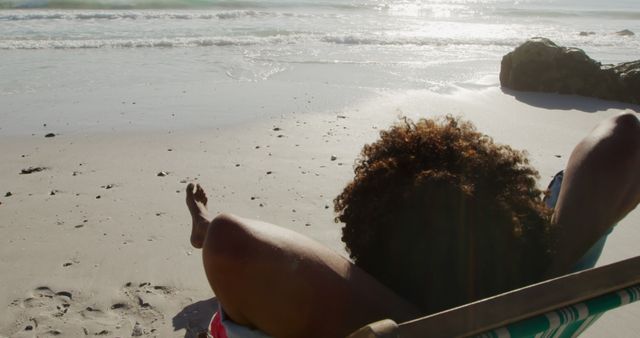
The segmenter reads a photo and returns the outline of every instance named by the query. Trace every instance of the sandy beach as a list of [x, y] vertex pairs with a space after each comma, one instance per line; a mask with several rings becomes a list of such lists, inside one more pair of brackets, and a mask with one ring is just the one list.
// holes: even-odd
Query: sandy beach
[[[334, 222], [333, 199], [353, 177], [354, 162], [363, 146], [375, 140], [381, 130], [405, 118], [416, 119], [450, 114], [472, 120], [479, 130], [517, 149], [524, 149], [540, 173], [539, 186], [544, 189], [553, 175], [564, 167], [575, 144], [600, 121], [623, 111], [640, 112], [640, 106], [580, 97], [517, 92], [500, 89], [498, 74], [502, 57], [530, 37], [545, 36], [563, 46], [576, 46], [603, 64], [637, 60], [640, 43], [640, 9], [636, 0], [543, 0], [519, 1], [489, 0], [353, 0], [245, 0], [0, 0], [0, 337], [194, 337], [205, 329], [217, 304], [203, 271], [200, 254], [189, 243], [191, 220], [185, 204], [185, 186], [193, 180], [202, 184], [209, 197], [209, 209], [213, 214], [224, 212], [270, 222], [299, 232], [346, 256], [341, 239], [341, 225]], [[629, 214], [608, 238], [599, 266], [640, 254], [640, 209]], [[604, 314], [583, 336], [587, 337], [635, 337], [640, 330], [640, 303]]]
[[[553, 174], [563, 168], [573, 146], [600, 120], [626, 110], [638, 111], [639, 107], [579, 97], [542, 94], [505, 92], [491, 83], [462, 86], [447, 93], [417, 91], [371, 97], [336, 111], [294, 113], [283, 109], [283, 114], [213, 127], [185, 127], [179, 114], [162, 129], [142, 130], [111, 129], [60, 131], [34, 120], [26, 123], [43, 129], [30, 135], [3, 135], [0, 139], [0, 231], [3, 244], [0, 248], [0, 304], [3, 314], [0, 319], [0, 337], [54, 336], [77, 337], [89, 335], [116, 336], [190, 337], [204, 328], [215, 308], [215, 298], [209, 288], [201, 266], [200, 252], [189, 245], [190, 218], [184, 203], [184, 189], [188, 181], [198, 181], [208, 190], [210, 211], [232, 213], [281, 225], [306, 235], [343, 254], [339, 225], [333, 222], [333, 199], [351, 178], [354, 161], [363, 145], [375, 139], [379, 131], [403, 117], [414, 119], [444, 114], [460, 115], [473, 121], [478, 128], [499, 141], [527, 151], [533, 164], [541, 172], [540, 187], [545, 186]], [[640, 254], [637, 241], [640, 237], [640, 211], [636, 210], [622, 221], [610, 237], [599, 265]], [[639, 328], [640, 305], [632, 305], [605, 315], [584, 336], [632, 337]], [[44, 170], [21, 175], [23, 168], [40, 167]]]

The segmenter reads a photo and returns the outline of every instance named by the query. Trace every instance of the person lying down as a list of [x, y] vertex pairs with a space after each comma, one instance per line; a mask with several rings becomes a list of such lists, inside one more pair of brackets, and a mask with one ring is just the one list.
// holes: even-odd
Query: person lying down
[[614, 225], [638, 205], [640, 198], [640, 121], [631, 113], [625, 113], [603, 121], [575, 147], [564, 170], [552, 182], [545, 202], [543, 192], [536, 187], [537, 172], [528, 162], [525, 153], [494, 142], [491, 138], [477, 131], [471, 123], [451, 116], [414, 122], [406, 120], [380, 133], [380, 139], [364, 147], [355, 167], [355, 177], [335, 200], [336, 221], [343, 222], [342, 239], [350, 255], [348, 259], [302, 235], [275, 225], [225, 214], [214, 217], [207, 212], [207, 197], [201, 185], [191, 183], [187, 186], [186, 201], [193, 220], [191, 244], [202, 249], [203, 264], [208, 281], [221, 306], [211, 323], [210, 333], [216, 338], [247, 337], [343, 337], [369, 323], [386, 318], [402, 322], [594, 265], [605, 237]]

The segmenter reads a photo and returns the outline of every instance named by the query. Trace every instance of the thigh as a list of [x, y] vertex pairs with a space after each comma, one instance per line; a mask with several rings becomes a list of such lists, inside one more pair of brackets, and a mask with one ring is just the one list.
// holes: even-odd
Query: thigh
[[206, 237], [203, 249], [203, 257], [206, 273], [212, 288], [230, 317], [236, 322], [259, 329], [270, 335], [280, 337], [331, 337], [344, 336], [361, 326], [380, 319], [387, 318], [403, 321], [418, 315], [416, 309], [349, 261], [331, 250], [304, 236], [280, 227], [262, 222], [229, 216], [220, 216], [213, 220]]

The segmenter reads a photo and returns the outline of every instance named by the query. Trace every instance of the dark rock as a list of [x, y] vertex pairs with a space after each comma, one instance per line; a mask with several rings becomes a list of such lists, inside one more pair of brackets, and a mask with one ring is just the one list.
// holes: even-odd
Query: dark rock
[[20, 174], [29, 174], [42, 171], [48, 169], [45, 167], [28, 167], [30, 168], [22, 169]]
[[635, 34], [635, 33], [627, 29], [624, 30], [620, 31], [619, 31], [615, 33], [616, 35], [623, 36], [634, 36]]
[[57, 135], [54, 133], [49, 133], [44, 136], [47, 138], [55, 137]]
[[168, 172], [164, 171], [161, 171], [157, 173], [157, 176], [160, 177], [164, 177], [168, 175]]
[[636, 104], [640, 104], [640, 60], [635, 61], [627, 62], [612, 66], [610, 65], [604, 68], [614, 73], [617, 78], [620, 85], [619, 94], [621, 98], [618, 100]]
[[12, 192], [6, 192], [5, 197], [9, 197], [13, 195]]
[[610, 100], [614, 100], [636, 104], [640, 103], [640, 60], [616, 65], [603, 65], [587, 56], [585, 52], [580, 49], [563, 47], [558, 46], [550, 40], [545, 38], [532, 38], [521, 45], [503, 57], [501, 65], [500, 80], [502, 86], [516, 90], [580, 95]]
[[123, 303], [115, 303], [117, 304], [113, 304], [111, 307], [112, 310], [121, 309], [128, 309], [129, 307], [129, 306]]

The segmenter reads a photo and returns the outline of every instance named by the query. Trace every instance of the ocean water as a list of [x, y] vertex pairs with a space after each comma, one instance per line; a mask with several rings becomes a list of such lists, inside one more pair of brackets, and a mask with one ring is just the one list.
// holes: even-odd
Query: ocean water
[[[66, 101], [79, 101], [92, 95], [124, 101], [126, 94], [149, 85], [170, 96], [176, 84], [195, 84], [200, 89], [241, 87], [250, 95], [271, 83], [301, 83], [326, 94], [322, 105], [305, 108], [309, 110], [335, 109], [351, 100], [345, 91], [444, 90], [460, 83], [496, 82], [501, 57], [531, 36], [545, 36], [559, 44], [581, 48], [604, 64], [640, 59], [640, 3], [636, 0], [347, 0], [249, 0], [0, 0], [0, 100], [10, 101], [16, 115], [22, 100], [45, 97], [64, 106]], [[637, 34], [623, 37], [615, 33], [627, 29]]]

